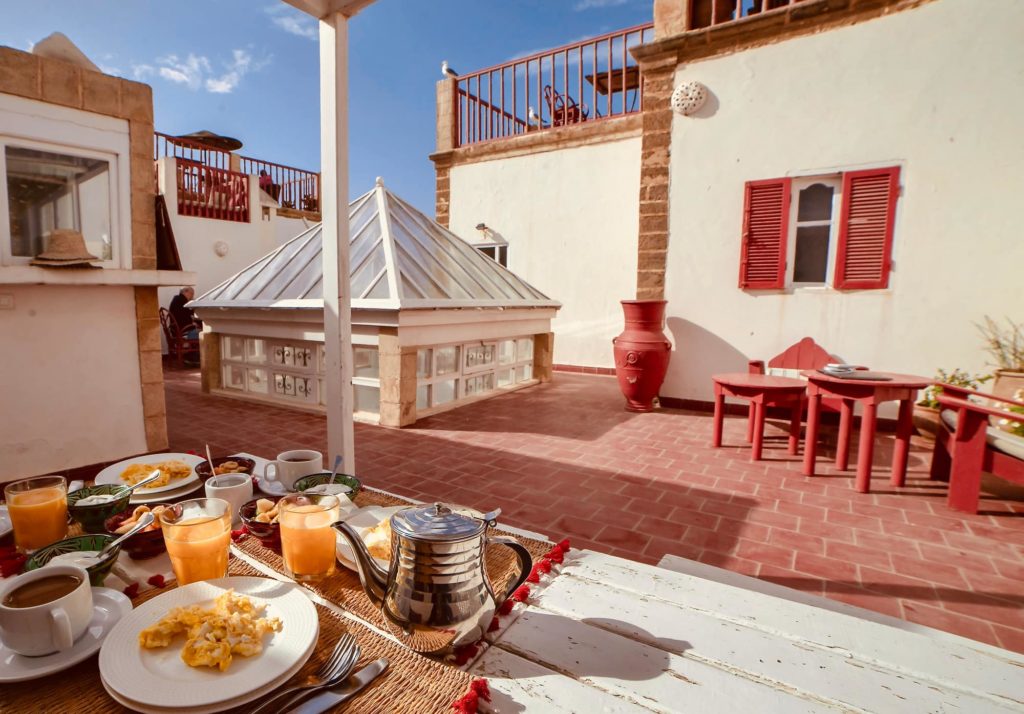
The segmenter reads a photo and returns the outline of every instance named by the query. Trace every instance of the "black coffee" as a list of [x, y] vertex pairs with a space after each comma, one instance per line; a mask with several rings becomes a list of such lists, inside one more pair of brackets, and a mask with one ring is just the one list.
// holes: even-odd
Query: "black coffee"
[[83, 582], [80, 577], [73, 575], [60, 574], [36, 580], [15, 589], [4, 598], [3, 605], [12, 608], [24, 608], [37, 606], [54, 601], [74, 591]]
[[306, 462], [310, 460], [309, 458], [301, 457], [290, 457], [283, 460], [289, 462]]

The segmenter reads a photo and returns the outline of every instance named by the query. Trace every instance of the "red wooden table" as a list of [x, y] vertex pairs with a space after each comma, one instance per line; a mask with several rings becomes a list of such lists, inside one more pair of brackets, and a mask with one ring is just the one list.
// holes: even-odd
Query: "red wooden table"
[[904, 486], [910, 438], [913, 429], [912, 412], [918, 391], [932, 384], [933, 380], [919, 376], [880, 372], [872, 373], [890, 378], [886, 380], [845, 379], [831, 376], [816, 370], [801, 372], [808, 380], [807, 390], [809, 402], [803, 473], [808, 476], [814, 476], [821, 397], [833, 397], [841, 399], [840, 422], [835, 463], [838, 469], [845, 471], [847, 467], [855, 401], [863, 405], [855, 489], [863, 493], [869, 492], [877, 419], [877, 406], [887, 401], [900, 401], [890, 483], [896, 486]]
[[714, 384], [715, 400], [713, 444], [715, 448], [721, 447], [724, 416], [724, 401], [726, 396], [748, 399], [754, 407], [753, 418], [748, 420], [747, 441], [753, 441], [752, 460], [756, 461], [761, 459], [766, 406], [790, 407], [791, 419], [789, 437], [789, 453], [797, 454], [806, 383], [798, 379], [747, 373], [727, 373], [712, 376]]

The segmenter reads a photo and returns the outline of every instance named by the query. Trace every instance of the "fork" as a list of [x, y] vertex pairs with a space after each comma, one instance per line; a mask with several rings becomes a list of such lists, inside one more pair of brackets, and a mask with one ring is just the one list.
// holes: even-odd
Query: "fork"
[[361, 654], [360, 648], [351, 634], [345, 633], [338, 641], [330, 657], [311, 675], [307, 679], [307, 683], [282, 690], [251, 712], [251, 714], [259, 714], [281, 710], [274, 704], [293, 699], [296, 694], [323, 687], [330, 687], [346, 679], [356, 664]]

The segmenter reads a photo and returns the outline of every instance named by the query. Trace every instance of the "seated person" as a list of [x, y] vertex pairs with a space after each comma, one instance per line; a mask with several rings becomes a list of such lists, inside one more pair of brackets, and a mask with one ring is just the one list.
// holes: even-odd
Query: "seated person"
[[187, 303], [194, 299], [194, 288], [184, 286], [172, 300], [168, 309], [178, 328], [184, 332], [184, 336], [188, 339], [197, 339], [201, 321], [196, 318], [192, 310], [186, 307]]

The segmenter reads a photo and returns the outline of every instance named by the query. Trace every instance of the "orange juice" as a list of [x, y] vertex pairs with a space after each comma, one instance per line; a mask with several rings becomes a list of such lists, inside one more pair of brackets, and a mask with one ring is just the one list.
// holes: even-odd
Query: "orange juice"
[[16, 546], [21, 551], [31, 551], [67, 537], [67, 506], [65, 481], [62, 477], [44, 477], [10, 484], [5, 490], [10, 519], [13, 526]]
[[163, 523], [164, 538], [174, 573], [179, 585], [204, 580], [219, 578], [226, 576], [230, 541], [230, 515], [227, 511], [224, 515], [212, 517], [204, 516], [189, 518], [173, 524]]
[[335, 573], [335, 532], [331, 526], [339, 517], [339, 508], [337, 498], [333, 496], [288, 496], [279, 504], [280, 514], [279, 519], [283, 557], [288, 575], [299, 581], [315, 580]]

